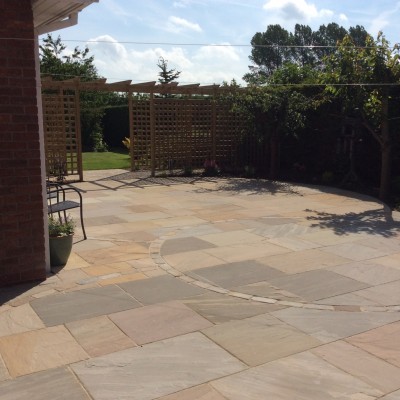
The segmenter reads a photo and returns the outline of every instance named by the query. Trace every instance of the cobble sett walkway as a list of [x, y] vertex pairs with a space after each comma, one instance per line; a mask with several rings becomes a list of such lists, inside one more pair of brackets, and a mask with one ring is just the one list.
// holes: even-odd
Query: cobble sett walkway
[[220, 178], [151, 178], [119, 170], [85, 173], [85, 182], [75, 184], [83, 193], [88, 240], [82, 242], [78, 230], [71, 258], [66, 266], [48, 277], [45, 282], [0, 289], [0, 399], [69, 399], [250, 400], [400, 399], [400, 217], [372, 198], [329, 188], [302, 186], [266, 181]]

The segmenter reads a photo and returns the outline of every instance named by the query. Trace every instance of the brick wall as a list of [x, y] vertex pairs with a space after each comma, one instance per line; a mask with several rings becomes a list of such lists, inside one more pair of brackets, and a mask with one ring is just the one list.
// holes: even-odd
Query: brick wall
[[30, 0], [0, 0], [0, 72], [0, 287], [8, 284], [41, 279], [45, 279], [45, 244], [44, 237], [41, 169], [35, 71], [35, 52], [32, 9]]

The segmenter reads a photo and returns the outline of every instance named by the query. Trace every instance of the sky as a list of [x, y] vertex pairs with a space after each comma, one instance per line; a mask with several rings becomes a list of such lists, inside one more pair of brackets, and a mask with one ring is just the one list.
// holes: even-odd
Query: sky
[[255, 33], [266, 31], [269, 24], [279, 24], [289, 31], [293, 31], [296, 23], [308, 25], [316, 31], [320, 25], [335, 22], [347, 29], [351, 26], [362, 25], [368, 32], [375, 36], [381, 30], [392, 45], [400, 41], [400, 0], [100, 0], [82, 11], [79, 15], [79, 22], [76, 26], [53, 32], [53, 37], [60, 35], [69, 52], [77, 45], [82, 49], [88, 47], [100, 75], [107, 78], [107, 82], [130, 80], [134, 83], [157, 81], [160, 70], [157, 66], [158, 58], [162, 57], [168, 61], [168, 67], [182, 72], [178, 80], [180, 84], [200, 83], [202, 85], [217, 84], [234, 79], [243, 85], [242, 76], [249, 71], [251, 47], [250, 42]]

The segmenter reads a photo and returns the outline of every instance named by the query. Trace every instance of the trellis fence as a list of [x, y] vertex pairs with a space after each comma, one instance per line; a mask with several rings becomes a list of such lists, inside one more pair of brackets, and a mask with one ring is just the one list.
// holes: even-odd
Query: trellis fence
[[[155, 82], [132, 85], [130, 81], [107, 84], [105, 79], [89, 82], [82, 82], [77, 78], [66, 81], [55, 81], [47, 79], [42, 80], [43, 94], [43, 109], [47, 174], [79, 175], [79, 180], [83, 180], [80, 122], [79, 94], [80, 90], [124, 92], [128, 93], [129, 123], [131, 145], [131, 161], [132, 171], [139, 169], [149, 169], [154, 176], [159, 171], [202, 168], [206, 160], [214, 160], [220, 166], [227, 170], [235, 170], [246, 165], [254, 165], [256, 160], [264, 157], [264, 148], [246, 132], [246, 127], [240, 115], [230, 112], [230, 104], [225, 102], [221, 96], [227, 88], [221, 88], [217, 85], [208, 86], [167, 84], [157, 86]], [[147, 96], [134, 97], [133, 93], [147, 94]]]
[[231, 112], [228, 104], [211, 99], [185, 99], [155, 98], [147, 100], [133, 100], [132, 109], [133, 146], [132, 151], [133, 169], [151, 169], [152, 172], [179, 169], [191, 169], [202, 168], [206, 160], [214, 160], [222, 167], [233, 170], [236, 166], [238, 148], [243, 134], [244, 127], [240, 116]]

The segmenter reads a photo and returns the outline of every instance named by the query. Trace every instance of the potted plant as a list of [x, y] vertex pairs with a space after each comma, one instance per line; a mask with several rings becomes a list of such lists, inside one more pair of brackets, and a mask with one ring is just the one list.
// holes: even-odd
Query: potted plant
[[72, 249], [73, 240], [73, 236], [75, 228], [75, 223], [73, 219], [69, 216], [64, 219], [65, 220], [56, 218], [51, 214], [48, 218], [49, 239], [50, 257], [50, 263], [51, 267], [64, 266], [67, 262]]

